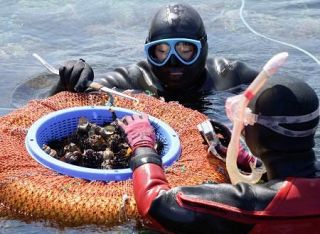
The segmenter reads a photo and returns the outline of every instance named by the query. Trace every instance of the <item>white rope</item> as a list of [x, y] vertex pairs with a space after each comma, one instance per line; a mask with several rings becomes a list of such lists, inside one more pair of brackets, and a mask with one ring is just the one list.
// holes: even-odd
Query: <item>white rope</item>
[[243, 23], [250, 31], [256, 35], [264, 38], [271, 41], [288, 46], [298, 50], [309, 56], [311, 58], [319, 65], [320, 65], [320, 61], [313, 55], [309, 52], [299, 47], [289, 43], [274, 39], [260, 33], [254, 30], [246, 21], [243, 16], [243, 11], [245, 3], [245, 0], [241, 0], [242, 2], [240, 9], [240, 17]]

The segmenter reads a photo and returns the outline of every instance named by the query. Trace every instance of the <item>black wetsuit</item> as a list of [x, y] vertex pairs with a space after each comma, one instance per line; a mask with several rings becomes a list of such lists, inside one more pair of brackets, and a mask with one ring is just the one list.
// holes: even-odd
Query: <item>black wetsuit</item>
[[[251, 69], [241, 62], [231, 62], [222, 58], [216, 59], [208, 59], [206, 67], [203, 72], [197, 83], [185, 90], [176, 90], [173, 92], [168, 91], [164, 85], [160, 83], [158, 79], [153, 74], [149, 65], [145, 60], [131, 66], [118, 68], [111, 72], [106, 73], [97, 81], [110, 88], [115, 87], [122, 90], [131, 89], [138, 90], [151, 93], [156, 96], [162, 97], [167, 101], [176, 101], [185, 106], [199, 111], [211, 117], [210, 113], [213, 114], [213, 103], [207, 97], [218, 91], [228, 90], [234, 88], [239, 87], [244, 84], [246, 85], [252, 82], [259, 72]], [[224, 106], [224, 100], [221, 104], [219, 105]], [[241, 88], [238, 92], [243, 91]]]

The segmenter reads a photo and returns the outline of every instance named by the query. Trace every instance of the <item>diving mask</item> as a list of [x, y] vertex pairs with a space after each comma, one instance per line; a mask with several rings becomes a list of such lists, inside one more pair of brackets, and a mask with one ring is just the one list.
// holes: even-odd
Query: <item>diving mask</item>
[[201, 40], [197, 40], [185, 38], [169, 38], [167, 39], [163, 39], [150, 42], [145, 44], [144, 48], [147, 58], [149, 62], [156, 66], [164, 66], [173, 54], [182, 64], [188, 65], [192, 64], [199, 58], [202, 46]]

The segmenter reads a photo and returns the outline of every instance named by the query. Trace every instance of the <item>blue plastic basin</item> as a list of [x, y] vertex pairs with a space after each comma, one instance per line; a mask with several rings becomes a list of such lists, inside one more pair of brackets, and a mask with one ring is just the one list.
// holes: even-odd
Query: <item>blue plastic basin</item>
[[[49, 114], [39, 119], [32, 125], [28, 131], [25, 142], [27, 150], [32, 157], [41, 164], [59, 173], [74, 177], [90, 180], [115, 181], [126, 180], [132, 178], [132, 172], [130, 168], [122, 169], [95, 169], [78, 166], [66, 163], [52, 157], [42, 150], [42, 146], [53, 140], [59, 140], [68, 136], [75, 132], [80, 117], [85, 117], [91, 122], [100, 125], [112, 121], [112, 114], [111, 109], [116, 114], [117, 118], [121, 118], [127, 115], [131, 115], [138, 112], [123, 108], [113, 107], [107, 107], [103, 106], [99, 107], [95, 106], [77, 107], [60, 110]], [[162, 155], [162, 160], [164, 167], [170, 166], [172, 164], [179, 158], [181, 151], [181, 147], [179, 138], [176, 132], [168, 125], [155, 117], [149, 116], [150, 121], [157, 126], [157, 138], [161, 139], [165, 139], [164, 149]]]

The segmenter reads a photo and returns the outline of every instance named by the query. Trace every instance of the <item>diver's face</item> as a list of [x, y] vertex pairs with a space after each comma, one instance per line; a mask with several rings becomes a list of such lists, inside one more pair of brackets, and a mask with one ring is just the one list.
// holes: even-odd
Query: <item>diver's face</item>
[[181, 64], [174, 56], [176, 55], [172, 55], [170, 59], [164, 66], [160, 67], [155, 67], [153, 70], [158, 79], [164, 84], [165, 88], [170, 90], [171, 88], [172, 90], [183, 89], [188, 88], [188, 86], [192, 85], [190, 81], [191, 81], [188, 75], [188, 70], [189, 70], [187, 65]]
[[[183, 87], [185, 81], [183, 77], [185, 70], [185, 65], [180, 62], [177, 58], [176, 55], [172, 54], [171, 57], [168, 62], [168, 66], [163, 67], [163, 72], [168, 74], [167, 75], [168, 79], [166, 79], [166, 83], [170, 85], [168, 86], [174, 87], [178, 85]], [[195, 50], [194, 46], [192, 45], [193, 44], [180, 42], [175, 45], [175, 50], [180, 57], [180, 59], [182, 59], [186, 61], [188, 61], [194, 56]], [[156, 46], [155, 51], [155, 56], [158, 60], [159, 61], [164, 61], [167, 57], [169, 53], [170, 49], [170, 47], [166, 44], [161, 44]]]
[[[170, 89], [180, 89], [187, 88], [188, 84], [188, 79], [186, 79], [184, 75], [186, 72], [186, 65], [181, 64], [176, 58], [173, 57], [176, 55], [172, 55], [172, 58], [168, 61], [166, 65], [163, 66], [156, 69], [155, 73], [157, 77], [165, 86], [165, 88]], [[161, 52], [159, 52], [159, 56], [162, 56]]]
[[[159, 44], [154, 47], [153, 57], [157, 62], [161, 63], [167, 60], [167, 63], [163, 65], [162, 72], [166, 75], [164, 79], [165, 83], [172, 87], [177, 85], [181, 86], [186, 81], [183, 77], [185, 70], [186, 64], [182, 63], [191, 61], [194, 57], [196, 52], [196, 47], [194, 44], [187, 42], [178, 42], [173, 45], [167, 43], [163, 43]], [[169, 51], [173, 49], [175, 51]], [[162, 79], [165, 76], [161, 76]]]
[[[196, 50], [194, 45], [190, 43], [184, 42], [177, 42], [174, 48], [180, 58], [185, 61], [190, 61], [193, 57], [195, 53]], [[155, 50], [154, 54], [156, 59], [161, 62], [165, 60], [169, 55], [170, 49], [171, 49], [169, 45], [165, 43], [161, 43], [163, 44], [156, 45], [154, 50]]]
[[202, 53], [200, 49], [194, 44], [187, 42], [182, 42], [174, 43], [174, 46], [167, 43], [162, 43], [150, 48], [153, 50], [149, 50], [149, 61], [151, 60], [152, 69], [157, 78], [163, 83], [164, 87], [168, 90], [181, 90], [186, 89], [194, 85], [199, 80], [200, 76], [203, 71], [205, 65], [206, 55], [201, 57]]

